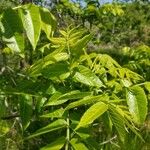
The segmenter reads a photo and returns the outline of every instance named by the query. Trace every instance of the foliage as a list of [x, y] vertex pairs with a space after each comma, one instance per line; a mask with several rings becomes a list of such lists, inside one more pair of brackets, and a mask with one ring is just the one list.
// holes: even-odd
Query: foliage
[[[55, 32], [57, 22], [54, 16], [47, 9], [32, 4], [28, 4], [3, 11], [0, 17], [0, 29], [2, 44], [1, 50], [2, 58], [2, 68], [0, 71], [0, 134], [0, 142], [3, 149], [40, 149], [44, 150], [51, 149], [63, 149], [67, 150], [72, 149], [88, 149], [92, 150], [103, 149], [123, 149], [130, 146], [128, 142], [132, 138], [135, 143], [141, 142], [142, 147], [145, 140], [140, 129], [146, 124], [146, 119], [148, 112], [148, 104], [150, 88], [149, 77], [147, 73], [146, 77], [137, 70], [130, 67], [130, 59], [124, 63], [118, 63], [114, 58], [107, 54], [94, 52], [89, 53], [87, 46], [89, 42], [93, 40], [92, 35], [88, 30], [77, 27], [68, 26], [67, 28], [58, 30], [58, 32]], [[125, 47], [123, 53], [130, 58], [134, 58], [134, 63], [142, 68], [144, 63], [149, 61], [149, 46], [143, 46], [135, 49], [131, 49], [132, 53], [128, 51], [131, 48]], [[112, 5], [106, 4], [102, 9], [103, 17], [106, 18], [105, 13], [109, 13], [111, 17], [119, 17], [124, 14], [122, 8], [118, 5]], [[87, 20], [94, 15], [99, 15], [96, 3], [88, 3], [85, 16]], [[9, 60], [16, 59], [15, 64], [10, 64]], [[142, 148], [137, 145], [133, 145], [134, 149]], [[80, 8], [75, 4], [76, 8], [70, 8], [77, 13], [76, 7]], [[61, 6], [68, 4], [65, 0]], [[93, 22], [96, 26], [98, 23], [93, 21]], [[73, 5], [68, 7], [75, 7]]]

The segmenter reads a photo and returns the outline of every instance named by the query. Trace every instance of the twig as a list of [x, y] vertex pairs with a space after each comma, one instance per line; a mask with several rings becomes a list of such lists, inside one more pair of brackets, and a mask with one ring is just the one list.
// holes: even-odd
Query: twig
[[1, 117], [2, 120], [8, 120], [13, 119], [20, 116], [20, 115], [16, 113], [8, 116]]
[[117, 138], [116, 134], [115, 136], [108, 140], [101, 143], [99, 144], [102, 145], [109, 143], [113, 140]]

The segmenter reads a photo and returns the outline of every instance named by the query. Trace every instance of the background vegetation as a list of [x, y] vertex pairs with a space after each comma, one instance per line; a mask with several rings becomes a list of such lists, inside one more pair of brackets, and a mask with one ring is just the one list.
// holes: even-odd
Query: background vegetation
[[37, 0], [33, 1], [25, 0], [21, 1], [5, 0], [0, 1], [0, 150], [33, 150], [37, 149], [46, 150], [105, 150], [146, 150], [150, 148], [150, 112], [149, 108], [150, 92], [150, 15], [150, 5], [148, 0], [116, 1], [103, 4], [97, 0], [82, 0], [78, 1], [60, 0], [43, 1]]

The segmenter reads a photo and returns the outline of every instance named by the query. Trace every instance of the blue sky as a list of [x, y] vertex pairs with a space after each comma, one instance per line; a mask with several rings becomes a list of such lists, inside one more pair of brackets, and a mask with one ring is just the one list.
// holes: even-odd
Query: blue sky
[[[104, 3], [111, 3], [113, 0], [99, 0], [100, 4], [104, 4]], [[83, 4], [84, 7], [84, 1], [83, 0], [81, 0], [81, 4]], [[72, 1], [74, 1], [74, 2], [78, 0], [72, 0]], [[70, 0], [71, 1], [71, 0]], [[79, 0], [78, 1], [79, 1]]]
[[100, 3], [103, 3], [112, 2], [112, 0], [100, 0]]
[[[114, 0], [99, 0], [100, 4], [108, 3], [109, 2], [110, 3]], [[77, 0], [73, 0], [75, 1]]]

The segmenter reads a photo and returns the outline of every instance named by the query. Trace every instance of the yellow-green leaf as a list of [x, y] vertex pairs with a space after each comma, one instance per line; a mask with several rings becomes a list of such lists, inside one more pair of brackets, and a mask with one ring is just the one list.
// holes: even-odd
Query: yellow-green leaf
[[144, 91], [141, 87], [137, 86], [132, 86], [134, 87], [129, 88], [129, 90], [127, 90], [127, 95], [126, 93], [127, 98], [127, 102], [129, 109], [130, 113], [132, 114], [133, 118], [136, 123], [140, 124], [144, 123], [147, 113], [147, 98]]
[[85, 126], [92, 123], [93, 121], [99, 117], [105, 112], [107, 111], [108, 107], [108, 105], [102, 102], [99, 102], [93, 105], [85, 112], [81, 118], [81, 119], [77, 127], [77, 129], [81, 127]]
[[40, 149], [41, 150], [60, 150], [63, 146], [64, 145], [66, 140], [65, 137], [61, 137], [57, 139], [53, 142]]
[[25, 5], [18, 9], [25, 31], [26, 34], [33, 48], [34, 49], [35, 49], [40, 36], [41, 30], [41, 20], [39, 7], [35, 5], [27, 4], [29, 5]]
[[88, 149], [85, 145], [85, 144], [79, 141], [78, 140], [77, 138], [73, 138], [73, 140], [72, 138], [70, 142], [71, 144], [75, 150], [88, 150]]

